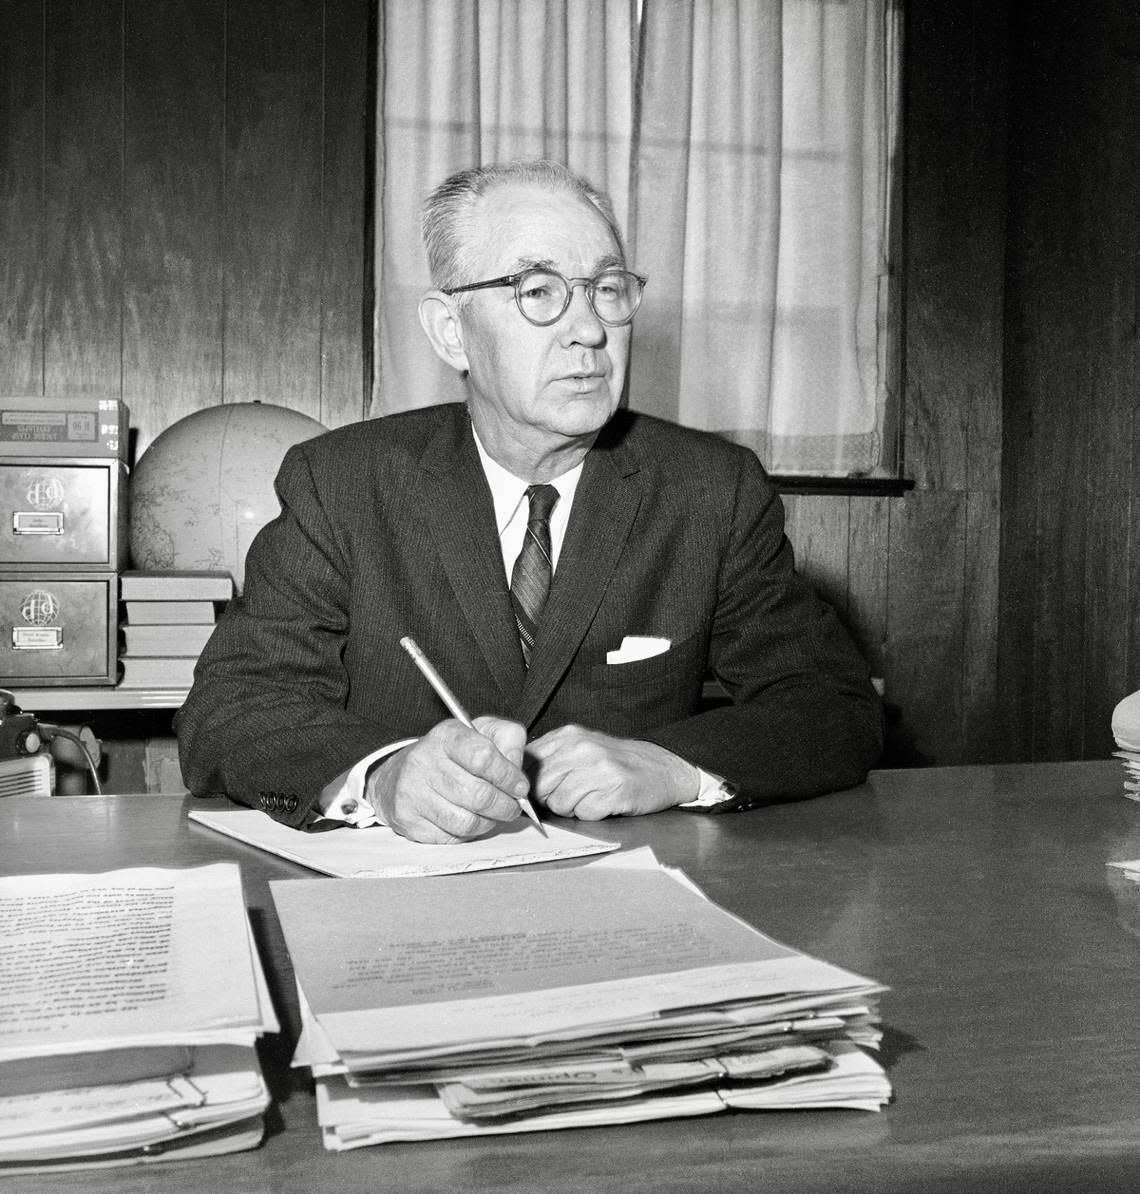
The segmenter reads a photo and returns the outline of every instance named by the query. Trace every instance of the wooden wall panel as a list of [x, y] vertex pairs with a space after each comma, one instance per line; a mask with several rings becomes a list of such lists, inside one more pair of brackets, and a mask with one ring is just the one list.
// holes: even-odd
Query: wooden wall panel
[[227, 37], [226, 147], [225, 383], [226, 401], [262, 401], [290, 407], [320, 418], [321, 342], [322, 153], [323, 4], [316, 0], [244, 0], [229, 6]]
[[46, 5], [45, 131], [42, 166], [44, 181], [44, 387], [49, 393], [121, 396], [122, 154], [123, 36], [120, 0], [50, 0]]
[[819, 594], [833, 606], [863, 653], [873, 676], [885, 680], [887, 630], [886, 617], [887, 609], [890, 500], [876, 497], [787, 494], [783, 498], [786, 510], [786, 531], [796, 553], [797, 571], [808, 579]]
[[132, 413], [140, 453], [161, 430], [183, 416], [223, 400], [223, 230], [225, 56], [225, 0], [129, 0], [125, 5], [124, 179], [123, 184], [124, 263], [122, 391]]
[[848, 554], [849, 516], [848, 499], [841, 497], [789, 494], [784, 497], [786, 513], [786, 533], [795, 550], [798, 571], [809, 580], [820, 595], [833, 606], [842, 619], [846, 620], [848, 609]]
[[887, 569], [886, 662], [887, 700], [898, 709], [899, 751], [913, 750], [913, 760], [946, 763], [997, 761], [1007, 756], [994, 730], [1000, 706], [996, 671], [999, 591], [1005, 221], [1006, 6], [975, 0], [949, 0], [936, 5], [908, 4], [906, 42], [906, 163], [904, 459], [917, 490], [891, 502]]
[[[1083, 274], [1074, 243], [1064, 237], [1047, 237], [1033, 255], [1039, 273], [1038, 316], [1019, 341], [1033, 379], [1033, 433], [1030, 444], [1018, 449], [1022, 465], [1032, 471], [1031, 504], [1028, 511], [1037, 547], [1031, 570], [1019, 577], [1012, 577], [1008, 599], [1025, 601], [1032, 625], [1029, 683], [1016, 708], [1030, 720], [1029, 743], [1033, 758], [1057, 759], [1080, 757], [1084, 655], [1085, 550], [1089, 511], [1087, 480], [1091, 403], [1085, 344], [1094, 326], [1086, 303], [1073, 303], [1073, 285]], [[1043, 149], [1039, 167], [1051, 170], [1049, 150]]]
[[0, 394], [84, 392], [127, 399], [139, 451], [176, 418], [216, 402], [261, 399], [298, 408], [333, 426], [366, 416], [367, 240], [371, 0], [7, 0], [0, 53], [0, 262], [6, 316], [0, 331]]
[[887, 669], [886, 653], [888, 640], [887, 609], [890, 549], [890, 499], [878, 497], [861, 496], [847, 499], [849, 514], [847, 575], [847, 622], [868, 663], [872, 674], [887, 684], [886, 695], [888, 700], [892, 698]]
[[1001, 502], [998, 493], [982, 490], [966, 493], [963, 566], [962, 653], [960, 680], [962, 691], [962, 721], [959, 747], [954, 760], [961, 762], [1007, 761], [1012, 759], [1005, 736], [1004, 696], [998, 684], [998, 628], [1000, 605], [1000, 582]]
[[906, 5], [906, 233], [904, 263], [906, 273], [904, 449], [907, 471], [919, 488], [946, 490], [997, 490], [1001, 445], [1001, 326], [1004, 231], [1004, 64], [1005, 18], [1002, 5], [968, 0], [948, 0], [944, 3]]
[[1084, 666], [1080, 687], [1083, 722], [1080, 753], [1083, 757], [1102, 755], [1112, 749], [1111, 716], [1115, 703], [1137, 687], [1138, 643], [1129, 636], [1132, 602], [1129, 555], [1136, 550], [1135, 508], [1130, 503], [1135, 462], [1132, 435], [1140, 362], [1137, 338], [1137, 261], [1140, 254], [1140, 165], [1136, 153], [1140, 91], [1135, 64], [1140, 55], [1140, 14], [1133, 10], [1117, 8], [1094, 37], [1092, 51], [1086, 58], [1088, 98], [1078, 161], [1084, 169], [1092, 152], [1098, 165], [1096, 184], [1081, 192], [1076, 215], [1092, 235], [1078, 237], [1087, 277], [1090, 338], [1084, 349], [1089, 359], [1090, 418], [1086, 472], [1088, 521], [1084, 583]]
[[1140, 12], [1124, 0], [1056, 0], [1030, 12], [1019, 11], [1012, 52], [1009, 281], [1006, 326], [1005, 464], [1000, 673], [1014, 714], [1010, 737], [1020, 757], [1039, 759], [1098, 757], [1111, 750], [1110, 717], [1115, 702], [1140, 685], [1136, 624], [1135, 429], [1137, 358], [1136, 264], [1140, 243], [1140, 165], [1136, 153], [1140, 83], [1134, 66], [1140, 57]]
[[916, 492], [892, 503], [890, 519], [890, 569], [887, 611], [887, 698], [898, 711], [897, 735], [906, 742], [908, 762], [963, 762], [972, 750], [963, 740], [964, 696], [962, 678], [965, 626], [971, 598], [965, 584], [966, 498], [961, 492]]
[[0, 278], [0, 291], [4, 314], [2, 341], [0, 345], [0, 394], [39, 394], [42, 388], [43, 344], [42, 336], [43, 236], [42, 170], [27, 167], [40, 163], [44, 121], [44, 17], [42, 0], [12, 0], [5, 8], [4, 31], [0, 38], [0, 230]]

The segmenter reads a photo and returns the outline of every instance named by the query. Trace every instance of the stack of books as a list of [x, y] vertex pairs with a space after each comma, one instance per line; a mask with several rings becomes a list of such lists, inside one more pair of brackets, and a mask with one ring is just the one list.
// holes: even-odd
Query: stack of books
[[281, 881], [271, 886], [298, 982], [303, 1028], [294, 1063], [312, 1068], [324, 1147], [337, 1151], [381, 1143], [622, 1123], [741, 1109], [881, 1108], [892, 1095], [886, 1074], [864, 1048], [877, 1045], [879, 984], [781, 945], [707, 900], [686, 878], [655, 863], [648, 864], [622, 865], [622, 855], [574, 869], [429, 878]]
[[173, 571], [130, 571], [120, 574], [120, 596], [124, 616], [119, 626], [122, 639], [120, 687], [135, 688], [187, 689], [192, 685], [194, 665], [214, 629], [218, 613], [233, 594], [233, 580], [228, 572]]
[[0, 956], [4, 961], [4, 1007], [0, 1022], [0, 1173], [136, 1164], [217, 1154], [255, 1147], [262, 1138], [269, 1098], [254, 1048], [259, 1035], [279, 1031], [247, 920], [238, 866], [226, 863], [186, 869], [137, 868], [99, 873], [0, 878]]

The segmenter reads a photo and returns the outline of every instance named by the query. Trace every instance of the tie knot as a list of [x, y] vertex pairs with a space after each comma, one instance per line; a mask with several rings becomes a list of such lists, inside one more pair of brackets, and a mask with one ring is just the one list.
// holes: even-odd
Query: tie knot
[[527, 487], [526, 494], [529, 500], [529, 517], [528, 521], [533, 522], [537, 520], [547, 522], [553, 509], [559, 498], [559, 491], [551, 484], [537, 484]]

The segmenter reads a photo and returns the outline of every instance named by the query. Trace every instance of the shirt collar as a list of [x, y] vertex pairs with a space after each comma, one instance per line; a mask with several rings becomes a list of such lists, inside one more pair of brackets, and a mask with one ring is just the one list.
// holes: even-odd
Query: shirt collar
[[[531, 483], [519, 478], [492, 459], [486, 451], [472, 424], [472, 430], [482, 466], [492, 494], [495, 510], [496, 526], [500, 535], [514, 517], [524, 499], [526, 490]], [[575, 467], [549, 482], [559, 491], [559, 501], [556, 511], [568, 513], [584, 466], [584, 460]]]

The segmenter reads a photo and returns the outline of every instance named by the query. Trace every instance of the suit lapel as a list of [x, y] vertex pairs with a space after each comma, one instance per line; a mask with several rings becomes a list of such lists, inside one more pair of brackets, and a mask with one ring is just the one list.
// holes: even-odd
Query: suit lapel
[[601, 440], [588, 455], [575, 497], [570, 519], [550, 593], [543, 613], [531, 665], [525, 680], [518, 717], [527, 726], [535, 720], [569, 666], [597, 610], [629, 536], [642, 497], [636, 459], [619, 445], [607, 446]]
[[507, 708], [513, 708], [523, 682], [524, 669], [502, 563], [501, 550], [497, 539], [493, 503], [464, 410], [454, 421], [442, 426], [421, 457], [420, 501], [452, 587], [465, 616], [469, 632], [482, 650], [488, 669], [504, 694]]

